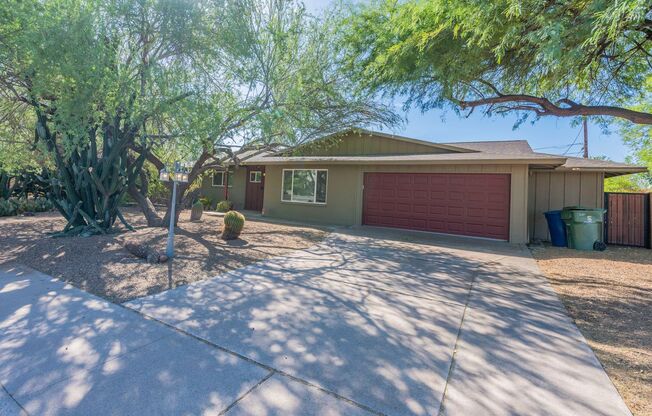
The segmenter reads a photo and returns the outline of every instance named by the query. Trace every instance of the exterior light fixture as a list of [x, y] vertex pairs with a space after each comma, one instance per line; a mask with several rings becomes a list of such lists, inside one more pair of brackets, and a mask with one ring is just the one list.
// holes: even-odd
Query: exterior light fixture
[[188, 183], [188, 174], [186, 170], [182, 168], [180, 162], [174, 162], [174, 169], [169, 173], [166, 168], [161, 169], [159, 176], [160, 180], [166, 182], [173, 181], [172, 192], [170, 219], [166, 252], [169, 259], [172, 259], [174, 254], [174, 222], [176, 215], [176, 204], [177, 200], [176, 196], [178, 183]]

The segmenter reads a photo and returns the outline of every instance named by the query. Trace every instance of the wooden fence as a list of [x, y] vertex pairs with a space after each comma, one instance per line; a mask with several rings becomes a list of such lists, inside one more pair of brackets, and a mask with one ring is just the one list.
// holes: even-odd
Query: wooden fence
[[652, 204], [652, 193], [605, 193], [605, 201], [604, 205], [607, 210], [607, 214], [605, 220], [605, 241], [609, 244], [630, 246], [652, 248], [652, 213], [650, 208]]

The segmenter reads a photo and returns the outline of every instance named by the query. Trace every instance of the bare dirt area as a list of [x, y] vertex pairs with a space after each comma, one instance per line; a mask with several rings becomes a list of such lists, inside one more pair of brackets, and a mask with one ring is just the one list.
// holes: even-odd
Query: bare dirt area
[[548, 246], [544, 247], [533, 247], [532, 252], [541, 269], [547, 276], [572, 317], [589, 343], [632, 412], [636, 416], [652, 415], [652, 250], [611, 246], [604, 252], [585, 252]]
[[137, 229], [133, 232], [126, 231], [104, 236], [51, 238], [49, 234], [63, 229], [65, 222], [57, 213], [44, 213], [31, 217], [10, 217], [0, 218], [0, 263], [17, 262], [70, 283], [77, 287], [114, 302], [120, 303], [139, 297], [160, 292], [171, 288], [209, 278], [245, 265], [294, 250], [313, 246], [329, 234], [326, 228], [291, 225], [248, 218], [239, 240], [225, 241], [220, 238], [221, 217], [205, 213], [200, 222], [189, 222], [189, 212], [183, 211], [176, 232], [174, 261], [166, 263], [151, 264], [128, 253], [123, 247], [125, 240], [143, 242], [165, 252], [167, 228], [147, 228], [140, 212], [131, 209], [124, 213], [128, 222]]

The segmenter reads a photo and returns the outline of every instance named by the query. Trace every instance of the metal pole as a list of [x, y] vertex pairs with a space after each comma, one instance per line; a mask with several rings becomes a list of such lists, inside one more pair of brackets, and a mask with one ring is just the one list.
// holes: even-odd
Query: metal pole
[[228, 201], [229, 197], [228, 192], [228, 188], [229, 184], [228, 179], [229, 174], [228, 169], [222, 173], [224, 174], [222, 175], [226, 175], [224, 182], [223, 180], [224, 186], [224, 196], [226, 201]]
[[175, 164], [175, 172], [173, 172], [173, 185], [171, 207], [171, 212], [170, 219], [168, 236], [166, 254], [169, 260], [173, 258], [174, 252], [174, 226], [176, 203], [176, 192], [177, 186], [176, 173], [179, 169], [178, 168], [178, 161]]
[[587, 120], [585, 116], [583, 119], [584, 141], [583, 158], [587, 159], [589, 158], [588, 147], [588, 139]]

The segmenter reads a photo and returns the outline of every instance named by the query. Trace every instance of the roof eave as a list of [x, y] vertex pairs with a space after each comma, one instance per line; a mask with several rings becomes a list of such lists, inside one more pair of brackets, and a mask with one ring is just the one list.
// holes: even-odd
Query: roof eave
[[640, 173], [644, 173], [648, 172], [648, 168], [644, 167], [637, 166], [619, 167], [576, 167], [572, 168], [561, 166], [557, 168], [556, 167], [555, 171], [566, 172], [600, 172], [605, 173], [605, 177], [612, 177]]
[[522, 164], [526, 165], [535, 164], [542, 164], [554, 166], [558, 166], [566, 162], [566, 158], [552, 159], [520, 159], [453, 159], [431, 160], [327, 160], [307, 159], [285, 160], [260, 160], [252, 161], [251, 164], [272, 165], [319, 164], [326, 165], [403, 165], [407, 164], [430, 165], [470, 164]]

